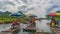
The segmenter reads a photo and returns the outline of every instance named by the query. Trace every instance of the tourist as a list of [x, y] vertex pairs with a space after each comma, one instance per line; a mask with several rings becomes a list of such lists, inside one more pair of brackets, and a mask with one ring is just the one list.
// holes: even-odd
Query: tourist
[[35, 20], [34, 16], [30, 22], [31, 25], [29, 26], [34, 26], [35, 28], [35, 22], [36, 18]]
[[50, 24], [51, 27], [55, 27], [56, 26], [56, 22], [55, 18], [50, 19], [52, 20]]
[[12, 29], [17, 28], [15, 27], [17, 24], [16, 20], [13, 20], [13, 22], [11, 26]]

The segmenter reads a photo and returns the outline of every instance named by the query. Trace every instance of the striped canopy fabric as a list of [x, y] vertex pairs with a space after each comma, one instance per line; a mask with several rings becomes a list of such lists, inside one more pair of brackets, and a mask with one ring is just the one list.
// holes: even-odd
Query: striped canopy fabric
[[49, 13], [48, 16], [56, 16], [56, 13]]

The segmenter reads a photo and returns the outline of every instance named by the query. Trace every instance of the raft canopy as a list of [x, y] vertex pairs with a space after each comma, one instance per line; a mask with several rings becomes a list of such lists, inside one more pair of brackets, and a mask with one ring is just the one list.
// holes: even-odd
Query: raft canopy
[[60, 12], [53, 12], [48, 14], [45, 16], [49, 19], [53, 18], [54, 16], [56, 20], [60, 20]]
[[56, 13], [49, 13], [48, 16], [56, 16]]
[[60, 13], [56, 13], [56, 16], [60, 16]]
[[60, 16], [60, 13], [49, 13], [48, 16]]

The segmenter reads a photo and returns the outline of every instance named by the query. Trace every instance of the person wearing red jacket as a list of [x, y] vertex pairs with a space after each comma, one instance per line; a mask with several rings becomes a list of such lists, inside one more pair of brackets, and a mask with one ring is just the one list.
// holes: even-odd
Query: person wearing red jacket
[[13, 22], [11, 26], [12, 29], [14, 29], [17, 24], [16, 20], [13, 20]]

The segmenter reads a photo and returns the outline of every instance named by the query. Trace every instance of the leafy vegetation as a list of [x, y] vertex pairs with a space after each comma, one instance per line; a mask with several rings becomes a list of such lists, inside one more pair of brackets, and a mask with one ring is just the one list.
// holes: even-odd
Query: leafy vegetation
[[[8, 11], [4, 12], [1, 12], [0, 10], [0, 24], [2, 22], [6, 23], [10, 23], [14, 20], [17, 20], [19, 18], [14, 16], [9, 16], [11, 13], [12, 15], [12, 13]], [[22, 12], [18, 12], [21, 13], [21, 16], [18, 17], [21, 17], [21, 21], [24, 22], [25, 21], [25, 17], [23, 16], [25, 16]], [[23, 17], [23, 18], [22, 19], [22, 17]]]

